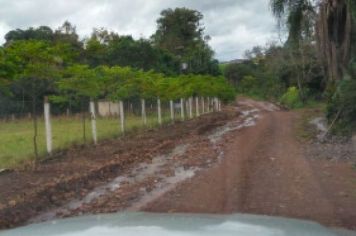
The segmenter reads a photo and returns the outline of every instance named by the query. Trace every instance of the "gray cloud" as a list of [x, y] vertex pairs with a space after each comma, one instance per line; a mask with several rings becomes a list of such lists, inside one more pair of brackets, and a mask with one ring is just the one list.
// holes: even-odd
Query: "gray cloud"
[[204, 24], [206, 31], [212, 38], [210, 44], [216, 53], [216, 57], [221, 60], [228, 60], [242, 57], [244, 51], [257, 44], [262, 45], [276, 37], [274, 20], [269, 11], [268, 0], [190, 0], [50, 0], [0, 0], [0, 43], [4, 42], [3, 37], [9, 30], [19, 28], [27, 28], [31, 26], [47, 25], [55, 29], [67, 19], [77, 26], [78, 33], [83, 37], [88, 36], [94, 27], [104, 27], [122, 34], [131, 34], [136, 38], [143, 37], [147, 38], [155, 31], [157, 18], [162, 10], [166, 8], [185, 7], [196, 9], [202, 12], [204, 16]]

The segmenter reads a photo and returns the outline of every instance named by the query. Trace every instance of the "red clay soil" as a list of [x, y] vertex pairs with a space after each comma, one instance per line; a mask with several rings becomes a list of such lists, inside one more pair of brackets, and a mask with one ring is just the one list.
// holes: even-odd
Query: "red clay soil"
[[[133, 175], [131, 170], [143, 163], [152, 163], [154, 157], [168, 152], [178, 145], [189, 144], [186, 153], [171, 158], [159, 172], [141, 180], [123, 183], [120, 188], [74, 210], [56, 217], [95, 213], [115, 212], [122, 210], [138, 210], [160, 212], [219, 213], [219, 214], [238, 213], [260, 214], [314, 220], [328, 226], [356, 229], [356, 171], [352, 169], [351, 163], [345, 161], [333, 162], [321, 159], [316, 160], [307, 156], [304, 151], [304, 144], [296, 139], [296, 125], [301, 118], [298, 112], [276, 111], [275, 107], [271, 104], [244, 99], [235, 107], [231, 107], [220, 113], [205, 115], [198, 119], [146, 132], [140, 135], [132, 135], [119, 140], [105, 142], [94, 148], [74, 148], [56, 159], [38, 165], [36, 170], [27, 170], [17, 171], [0, 176], [0, 228], [7, 228], [19, 225], [36, 216], [66, 204], [72, 200], [84, 197], [94, 188], [106, 183], [120, 175]], [[194, 177], [174, 185], [147, 201], [142, 201], [143, 195], [150, 195], [159, 184], [162, 178], [174, 176], [174, 169], [178, 166], [184, 169], [199, 168]], [[252, 118], [248, 112], [255, 109], [258, 117], [256, 124], [252, 123], [246, 127], [228, 131], [214, 147], [209, 139], [209, 134], [228, 123]], [[223, 150], [223, 157], [219, 159], [217, 150]]]
[[333, 227], [343, 227], [356, 230], [356, 171], [352, 169], [351, 163], [345, 162], [331, 162], [327, 160], [313, 160], [303, 155], [303, 145], [297, 141], [295, 129], [299, 115], [294, 112], [279, 112], [265, 113], [256, 126], [231, 133], [226, 137], [224, 143], [225, 157], [222, 163], [201, 173], [194, 178], [183, 183], [174, 190], [143, 208], [143, 210], [157, 212], [223, 213], [246, 213], [288, 217], [311, 220]]
[[224, 123], [238, 115], [237, 111], [227, 111], [223, 113], [214, 113], [202, 116], [197, 119], [166, 126], [159, 129], [149, 130], [139, 134], [132, 134], [119, 139], [104, 142], [94, 147], [75, 147], [62, 154], [58, 155], [57, 157], [38, 164], [33, 168], [29, 167], [24, 169], [20, 169], [0, 175], [0, 229], [5, 228], [11, 228], [25, 223], [32, 218], [47, 211], [65, 204], [74, 199], [79, 199], [84, 196], [96, 187], [105, 183], [118, 176], [125, 171], [141, 163], [150, 162], [154, 156], [163, 154], [172, 149], [182, 140], [187, 139], [191, 136], [199, 136], [200, 129], [208, 131]]

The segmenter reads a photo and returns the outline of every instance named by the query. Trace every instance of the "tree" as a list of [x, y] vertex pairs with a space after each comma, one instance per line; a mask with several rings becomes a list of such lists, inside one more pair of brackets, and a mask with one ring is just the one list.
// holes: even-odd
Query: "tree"
[[201, 20], [203, 19], [203, 15], [199, 11], [192, 10], [185, 8], [178, 8], [174, 9], [166, 9], [161, 12], [161, 17], [157, 21], [158, 28], [156, 32], [153, 37], [155, 44], [159, 47], [167, 50], [173, 54], [178, 56], [183, 57], [189, 52], [190, 48], [195, 47], [199, 41], [202, 41], [203, 33], [204, 29], [201, 25]]
[[7, 59], [5, 53], [5, 49], [2, 47], [0, 47], [0, 94], [8, 94], [9, 92], [9, 86], [14, 73], [14, 69], [15, 65], [14, 65], [9, 61]]
[[58, 82], [58, 87], [61, 92], [61, 96], [54, 97], [54, 99], [61, 100], [69, 99], [73, 100], [77, 100], [81, 102], [82, 116], [83, 138], [84, 144], [86, 141], [86, 128], [85, 121], [86, 105], [88, 100], [97, 98], [102, 92], [104, 80], [98, 76], [97, 71], [91, 68], [87, 65], [76, 64], [69, 67], [65, 70], [63, 78]]
[[356, 47], [354, 46], [356, 41], [356, 22], [355, 24], [356, 16], [356, 5], [355, 1], [347, 0], [325, 0], [320, 4], [319, 13], [316, 26], [318, 45], [321, 59], [325, 65], [325, 69], [330, 81], [338, 81], [346, 77], [346, 78], [352, 75], [350, 62], [353, 63], [356, 58]]
[[56, 30], [55, 31], [53, 37], [53, 41], [54, 45], [59, 48], [58, 51], [61, 51], [66, 55], [65, 62], [71, 64], [84, 62], [84, 47], [83, 42], [79, 40], [79, 36], [76, 31], [76, 27], [71, 24], [70, 22], [66, 21], [65, 21], [62, 26], [61, 26]]
[[355, 41], [356, 25], [354, 22], [356, 18], [356, 5], [355, 1], [347, 0], [323, 0], [319, 1], [303, 0], [271, 0], [272, 11], [276, 15], [278, 19], [282, 20], [283, 16], [287, 15], [287, 23], [289, 27], [289, 38], [294, 40], [299, 38], [308, 33], [313, 32], [314, 27], [316, 30], [316, 37], [321, 60], [325, 66], [325, 73], [328, 77], [330, 81], [337, 81], [343, 79], [344, 76], [350, 76], [350, 63], [356, 56], [356, 48], [352, 46]]
[[153, 47], [149, 40], [142, 39], [136, 40], [131, 37], [133, 36], [121, 36], [114, 32], [110, 32], [104, 29], [95, 29], [91, 37], [86, 43], [86, 55], [87, 61], [93, 68], [100, 65], [115, 66], [119, 66], [124, 67], [129, 66], [136, 69], [146, 71], [153, 70], [169, 75], [173, 75], [179, 73], [179, 61], [171, 54], [167, 51], [162, 49]]
[[6, 41], [5, 46], [9, 45], [13, 42], [21, 40], [35, 40], [46, 41], [50, 46], [57, 47], [57, 51], [61, 53], [65, 58], [66, 63], [73, 63], [73, 61], [79, 62], [83, 60], [83, 43], [79, 41], [79, 37], [76, 32], [76, 28], [69, 21], [65, 21], [63, 25], [54, 31], [50, 27], [46, 26], [41, 26], [37, 28], [31, 27], [25, 30], [19, 29], [13, 30], [8, 32], [5, 36]]
[[214, 53], [208, 44], [210, 37], [204, 35], [204, 28], [201, 22], [204, 16], [198, 11], [185, 8], [177, 8], [175, 9], [167, 9], [161, 12], [161, 16], [157, 21], [157, 29], [155, 33], [151, 38], [155, 46], [164, 50], [166, 50], [177, 57], [181, 63], [186, 63], [188, 67], [185, 72], [187, 73], [202, 74], [211, 74], [216, 75], [220, 74], [217, 61], [213, 59]]
[[242, 63], [234, 63], [227, 65], [224, 71], [224, 75], [231, 84], [236, 88], [238, 87], [242, 79], [246, 76], [250, 76], [254, 75], [257, 70], [256, 65], [250, 61], [246, 61]]
[[22, 41], [24, 40], [18, 40], [10, 43], [5, 49], [5, 53], [6, 61], [14, 65], [14, 69], [13, 78], [17, 86], [21, 87], [25, 94], [31, 98], [32, 102], [32, 113], [34, 132], [33, 140], [34, 146], [34, 153], [37, 159], [38, 157], [37, 134], [38, 133], [37, 122], [37, 107], [38, 99], [43, 97], [46, 93], [53, 91], [54, 80], [58, 75], [58, 70], [62, 61], [61, 59], [52, 47], [50, 47], [48, 43], [44, 41], [30, 40]]
[[4, 44], [6, 45], [12, 42], [19, 40], [37, 40], [48, 41], [48, 42], [53, 40], [53, 32], [51, 28], [47, 26], [41, 26], [37, 28], [35, 28], [31, 27], [26, 30], [17, 29], [15, 30], [9, 31], [5, 36], [6, 43]]
[[[316, 13], [315, 12], [315, 7], [312, 0], [271, 0], [271, 5], [273, 13], [279, 20], [285, 19], [283, 15], [286, 15], [286, 22], [289, 32], [289, 36], [286, 45], [289, 50], [289, 55], [292, 63], [295, 67], [295, 71], [300, 71], [296, 77], [301, 100], [304, 102], [306, 101], [305, 93], [303, 85], [305, 78], [305, 58], [304, 44], [310, 44], [314, 39], [314, 29]], [[301, 68], [297, 66], [299, 65], [298, 61], [301, 61]]]
[[[341, 93], [350, 93], [343, 85], [347, 83], [342, 80], [351, 80], [356, 77], [356, 65], [355, 61], [356, 57], [356, 47], [354, 46], [356, 41], [356, 2], [351, 0], [322, 0], [318, 1], [304, 0], [271, 0], [272, 10], [279, 19], [286, 15], [291, 29], [289, 35], [290, 37], [303, 36], [298, 29], [302, 29], [303, 22], [310, 22], [315, 29], [314, 39], [316, 39], [319, 59], [323, 65], [325, 78], [326, 76], [328, 80], [328, 84], [326, 92], [328, 98], [329, 108], [328, 116], [330, 121], [337, 122], [336, 120], [344, 121], [349, 120], [350, 113], [343, 112], [342, 109], [347, 106], [346, 99], [337, 99], [337, 97], [343, 96], [352, 100], [353, 96], [345, 96]], [[339, 106], [343, 101], [346, 106]], [[315, 12], [315, 14], [305, 14], [308, 12]]]

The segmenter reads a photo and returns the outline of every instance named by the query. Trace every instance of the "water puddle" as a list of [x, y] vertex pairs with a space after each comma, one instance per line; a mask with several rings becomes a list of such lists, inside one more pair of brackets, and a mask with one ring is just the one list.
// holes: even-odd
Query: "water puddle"
[[319, 139], [317, 140], [322, 140], [324, 139], [327, 132], [328, 132], [327, 123], [326, 119], [323, 117], [318, 117], [310, 121], [310, 124], [314, 125], [316, 128], [318, 132], [317, 138]]
[[242, 129], [242, 128], [255, 126], [257, 121], [260, 117], [259, 112], [261, 111], [258, 109], [251, 109], [253, 110], [249, 110], [241, 111], [242, 114], [240, 119], [230, 122], [229, 122], [225, 125], [214, 130], [214, 132], [208, 136], [208, 138], [213, 146], [213, 149], [217, 152], [218, 156], [218, 161], [221, 162], [224, 157], [224, 152], [222, 148], [219, 144], [221, 141], [224, 135], [230, 132]]
[[180, 167], [175, 169], [175, 174], [174, 176], [166, 177], [164, 181], [159, 183], [153, 191], [148, 192], [146, 191], [142, 198], [138, 201], [137, 201], [130, 207], [126, 209], [129, 211], [138, 211], [148, 204], [149, 203], [162, 196], [166, 193], [174, 189], [179, 183], [191, 178], [194, 177], [197, 171], [201, 169], [195, 167], [187, 169], [184, 169], [184, 167]]
[[222, 138], [224, 135], [232, 131], [239, 130], [245, 127], [251, 127], [256, 125], [256, 120], [260, 117], [258, 113], [259, 111], [258, 109], [254, 109], [252, 110], [242, 111], [242, 120], [238, 120], [230, 122], [223, 126], [218, 128], [211, 134], [208, 137], [211, 143], [214, 144], [218, 143]]

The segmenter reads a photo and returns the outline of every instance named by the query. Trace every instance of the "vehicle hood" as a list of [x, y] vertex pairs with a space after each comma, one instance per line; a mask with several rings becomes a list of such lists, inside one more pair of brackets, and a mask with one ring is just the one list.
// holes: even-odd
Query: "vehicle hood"
[[171, 214], [133, 213], [121, 213], [117, 214], [79, 217], [53, 221], [39, 224], [35, 224], [6, 231], [0, 231], [0, 236], [101, 236], [116, 236], [121, 235], [134, 236], [138, 235], [153, 236], [193, 236], [202, 235], [207, 236], [212, 235], [229, 236], [231, 235], [252, 236], [260, 235], [267, 236], [328, 236], [336, 235], [327, 229], [316, 223], [305, 221], [264, 216], [244, 215], [228, 215], [224, 216], [218, 215]]

